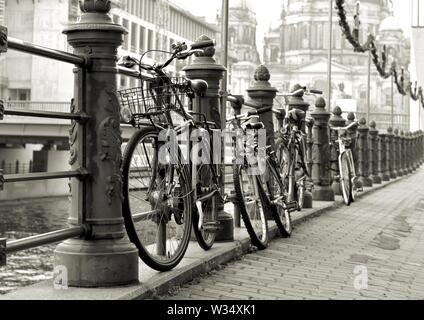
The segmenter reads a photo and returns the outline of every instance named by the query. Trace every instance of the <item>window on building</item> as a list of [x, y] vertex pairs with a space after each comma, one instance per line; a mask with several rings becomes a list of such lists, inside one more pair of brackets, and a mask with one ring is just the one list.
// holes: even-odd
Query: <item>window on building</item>
[[[122, 45], [122, 47], [124, 50], [128, 50], [128, 34], [125, 34], [124, 37], [124, 41]], [[123, 27], [128, 30], [129, 30], [129, 21], [127, 19], [123, 19], [122, 22]]]
[[145, 42], [145, 28], [142, 26], [140, 26], [139, 35], [139, 53], [141, 54], [145, 52], [146, 51]]
[[21, 101], [30, 101], [31, 99], [31, 90], [29, 89], [9, 89], [9, 92], [10, 100]]
[[131, 25], [131, 52], [138, 52], [136, 51], [137, 43], [137, 28], [138, 30], [137, 24], [133, 23]]

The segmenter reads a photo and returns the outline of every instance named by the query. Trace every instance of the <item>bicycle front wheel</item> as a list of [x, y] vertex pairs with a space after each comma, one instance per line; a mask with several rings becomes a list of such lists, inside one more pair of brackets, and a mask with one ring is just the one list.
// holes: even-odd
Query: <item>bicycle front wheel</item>
[[249, 165], [234, 165], [233, 169], [233, 173], [235, 193], [235, 203], [238, 207], [246, 229], [254, 246], [261, 250], [266, 249], [269, 240], [267, 219], [265, 215], [264, 207], [265, 197], [264, 191], [257, 175], [253, 175], [249, 170]]
[[140, 258], [150, 267], [159, 271], [166, 271], [172, 269], [181, 261], [189, 244], [192, 221], [192, 201], [189, 177], [187, 166], [182, 164], [181, 154], [178, 147], [165, 146], [159, 139], [157, 130], [153, 127], [145, 127], [135, 133], [129, 142], [124, 153], [122, 170], [123, 176], [123, 191], [124, 195], [123, 208], [123, 214], [125, 225], [129, 238], [138, 248]]
[[351, 204], [352, 200], [352, 185], [351, 172], [352, 172], [349, 159], [346, 153], [344, 153], [340, 156], [339, 161], [340, 180], [342, 192], [344, 203], [349, 206]]

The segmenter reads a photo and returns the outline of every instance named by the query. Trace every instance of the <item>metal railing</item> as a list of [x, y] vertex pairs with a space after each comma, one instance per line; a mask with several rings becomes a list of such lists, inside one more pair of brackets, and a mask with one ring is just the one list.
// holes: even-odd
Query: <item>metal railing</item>
[[[39, 103], [8, 101], [9, 102], [0, 101], [0, 120], [3, 120], [5, 115], [73, 120], [81, 124], [83, 124], [90, 118], [82, 112], [77, 113], [73, 113], [69, 107], [72, 103], [68, 104], [46, 103], [48, 102]], [[6, 239], [0, 239], [0, 266], [6, 263], [6, 254], [57, 242], [76, 237], [81, 237], [87, 234], [89, 227], [82, 225], [57, 231], [12, 241], [6, 241]], [[0, 52], [6, 52], [8, 48], [14, 50], [68, 63], [84, 68], [86, 64], [86, 58], [66, 52], [47, 48], [13, 38], [7, 36], [7, 29], [1, 26], [0, 31], [0, 39], [7, 39], [5, 43], [0, 43]], [[4, 190], [4, 185], [9, 183], [67, 178], [73, 178], [84, 179], [90, 174], [84, 167], [74, 171], [35, 173], [4, 174], [4, 169], [0, 169], [0, 191]]]

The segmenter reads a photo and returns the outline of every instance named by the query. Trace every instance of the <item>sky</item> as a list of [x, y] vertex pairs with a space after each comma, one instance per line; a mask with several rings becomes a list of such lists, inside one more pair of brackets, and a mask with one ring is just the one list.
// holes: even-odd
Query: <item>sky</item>
[[[284, 0], [251, 0], [252, 6], [257, 18], [258, 23], [257, 34], [257, 41], [260, 55], [262, 53], [263, 37], [272, 22], [278, 20]], [[198, 16], [204, 16], [209, 22], [214, 22], [217, 13], [221, 8], [221, 0], [170, 0], [185, 9]], [[398, 19], [399, 23], [404, 30], [407, 36], [411, 36], [411, 0], [393, 0], [394, 15]], [[337, 17], [334, 17], [335, 21], [337, 21]]]

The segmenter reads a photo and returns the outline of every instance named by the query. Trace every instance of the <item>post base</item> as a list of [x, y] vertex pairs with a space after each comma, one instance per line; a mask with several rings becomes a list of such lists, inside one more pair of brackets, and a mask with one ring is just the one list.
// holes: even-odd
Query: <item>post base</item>
[[333, 189], [335, 195], [342, 196], [342, 192], [341, 185], [339, 181], [334, 181], [332, 185], [332, 189]]
[[134, 245], [130, 243], [126, 238], [116, 240], [94, 240], [72, 239], [66, 241], [58, 245], [54, 253], [55, 268], [61, 271], [62, 283], [67, 283], [68, 286], [77, 287], [107, 287], [128, 285], [138, 282], [138, 251]]
[[313, 199], [312, 194], [311, 192], [306, 190], [304, 194], [304, 199], [303, 208], [308, 209], [313, 208]]
[[396, 179], [397, 178], [397, 174], [395, 172], [391, 172], [390, 175], [390, 179]]
[[402, 177], [404, 174], [402, 170], [398, 169], [397, 172], [397, 177]]
[[334, 192], [331, 186], [317, 186], [317, 184], [314, 188], [312, 195], [313, 196], [313, 200], [318, 201], [335, 201], [335, 197]]
[[363, 187], [372, 187], [373, 183], [372, 179], [368, 177], [361, 176], [358, 180], [361, 182]]
[[234, 239], [234, 220], [231, 214], [228, 213], [223, 210], [222, 210], [218, 212], [218, 220], [220, 228], [216, 235], [216, 241], [223, 242], [233, 241]]
[[380, 176], [376, 175], [372, 175], [371, 177], [373, 184], [382, 184], [382, 180]]
[[383, 174], [381, 177], [383, 182], [384, 180], [385, 182], [390, 181], [390, 175], [386, 174]]

